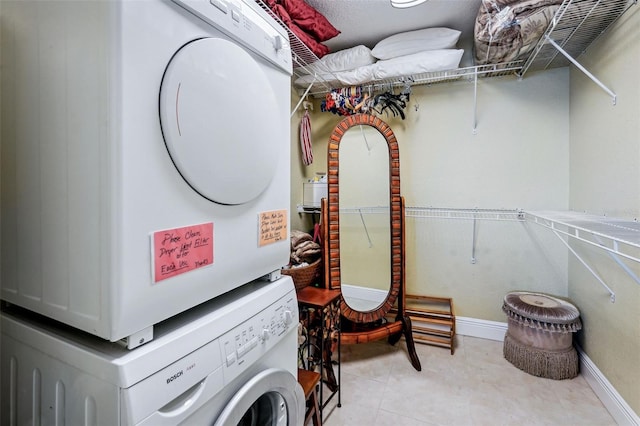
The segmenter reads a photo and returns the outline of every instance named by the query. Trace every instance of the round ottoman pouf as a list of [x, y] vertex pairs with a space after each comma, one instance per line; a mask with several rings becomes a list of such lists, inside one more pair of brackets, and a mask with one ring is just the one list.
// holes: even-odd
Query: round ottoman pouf
[[574, 378], [579, 372], [579, 362], [577, 353], [573, 345], [573, 333], [581, 329], [580, 314], [577, 308], [573, 304], [555, 297], [539, 293], [523, 292], [510, 292], [504, 297], [503, 310], [508, 318], [508, 327], [505, 337], [503, 351], [505, 359], [518, 368], [535, 376], [558, 380]]

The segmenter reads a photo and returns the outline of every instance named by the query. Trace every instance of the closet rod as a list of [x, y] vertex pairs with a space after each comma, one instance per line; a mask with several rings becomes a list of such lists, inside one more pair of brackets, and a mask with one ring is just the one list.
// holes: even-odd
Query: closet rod
[[427, 207], [417, 207], [413, 206], [405, 208], [405, 216], [413, 218], [428, 218], [451, 219], [474, 220], [488, 220], [511, 221], [522, 221], [525, 219], [523, 210], [513, 209], [492, 209], [470, 208], [449, 208]]
[[602, 89], [606, 92], [612, 97], [612, 101], [613, 105], [616, 105], [617, 95], [613, 92], [601, 82], [592, 74], [572, 57], [547, 35], [545, 35], [546, 40], [564, 56], [574, 65], [579, 69]]

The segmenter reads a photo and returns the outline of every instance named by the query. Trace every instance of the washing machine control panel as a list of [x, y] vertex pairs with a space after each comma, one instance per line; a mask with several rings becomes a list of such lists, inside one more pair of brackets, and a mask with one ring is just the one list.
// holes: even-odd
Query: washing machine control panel
[[291, 333], [297, 333], [298, 321], [298, 308], [296, 294], [292, 291], [277, 302], [268, 307], [252, 318], [223, 335], [219, 340], [222, 352], [224, 378], [226, 383], [231, 381], [270, 350]]

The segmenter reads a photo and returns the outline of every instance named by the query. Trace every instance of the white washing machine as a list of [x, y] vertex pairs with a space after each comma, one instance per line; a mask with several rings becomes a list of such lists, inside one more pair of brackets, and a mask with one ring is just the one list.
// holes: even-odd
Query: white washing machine
[[21, 312], [2, 312], [1, 387], [0, 423], [8, 426], [24, 424], [87, 425], [262, 425], [302, 425], [304, 417], [305, 402], [302, 389], [297, 381], [297, 301], [294, 285], [288, 276], [271, 283], [254, 282], [159, 324], [154, 341], [132, 350], [73, 329], [52, 327], [50, 320], [39, 321]]
[[2, 84], [1, 173], [1, 299], [111, 341], [126, 339], [130, 348], [152, 340], [154, 324], [269, 273], [274, 280], [289, 258], [290, 154], [290, 95], [291, 53], [286, 32], [252, 0], [112, 0], [108, 1], [2, 1], [1, 25]]

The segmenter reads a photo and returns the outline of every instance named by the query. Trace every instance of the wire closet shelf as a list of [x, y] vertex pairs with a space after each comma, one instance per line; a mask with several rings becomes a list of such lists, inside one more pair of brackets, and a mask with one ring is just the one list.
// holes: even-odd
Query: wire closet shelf
[[640, 223], [635, 220], [628, 220], [575, 212], [555, 211], [526, 211], [525, 216], [526, 220], [546, 227], [558, 233], [581, 241], [633, 261], [640, 262]]
[[405, 207], [405, 216], [418, 219], [423, 218], [450, 219], [473, 220], [511, 221], [524, 221], [524, 211], [513, 209], [491, 209], [469, 208], [447, 208], [425, 207]]
[[[578, 56], [628, 10], [638, 0], [564, 0], [555, 15], [547, 29], [527, 58], [521, 60], [496, 64], [479, 65], [372, 81], [362, 85], [365, 90], [375, 91], [410, 85], [426, 85], [459, 80], [477, 81], [478, 78], [499, 77], [511, 75], [521, 78], [528, 72], [567, 66]], [[287, 31], [294, 64], [294, 79], [304, 76], [313, 76], [312, 82], [296, 88], [301, 96], [322, 97], [331, 91], [345, 86], [336, 84], [337, 79], [331, 71], [318, 62], [318, 58], [282, 21], [268, 6], [263, 0], [255, 0], [258, 5]], [[332, 76], [332, 81], [328, 81], [325, 76]], [[314, 69], [309, 68], [314, 63]]]

